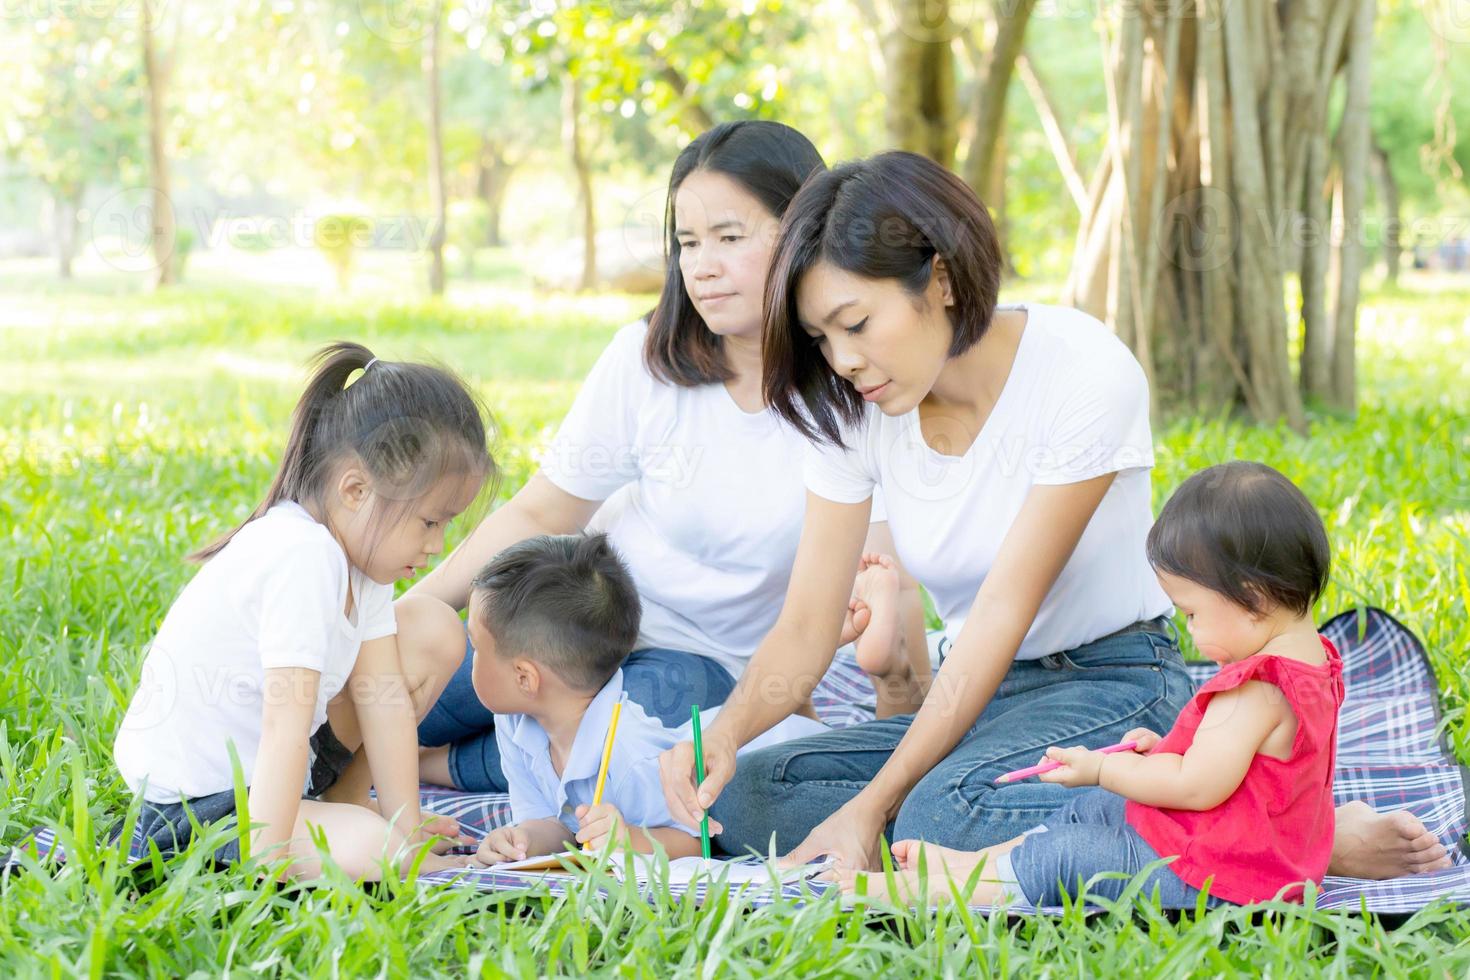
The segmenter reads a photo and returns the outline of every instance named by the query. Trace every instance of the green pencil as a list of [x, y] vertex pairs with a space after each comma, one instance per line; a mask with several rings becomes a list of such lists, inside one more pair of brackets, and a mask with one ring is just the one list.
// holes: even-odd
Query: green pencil
[[[692, 723], [692, 736], [695, 758], [696, 774], [698, 783], [702, 784], [705, 778], [705, 766], [703, 757], [700, 715], [698, 705], [691, 705]], [[709, 820], [707, 810], [701, 820], [700, 830], [702, 853], [703, 858], [707, 861], [711, 859], [711, 850], [709, 830]]]

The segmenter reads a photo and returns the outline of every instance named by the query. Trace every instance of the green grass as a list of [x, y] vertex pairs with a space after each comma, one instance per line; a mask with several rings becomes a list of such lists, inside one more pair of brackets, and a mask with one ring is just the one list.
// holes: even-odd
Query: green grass
[[[428, 302], [383, 289], [342, 303], [306, 289], [208, 279], [164, 296], [144, 295], [101, 274], [59, 291], [41, 270], [11, 277], [0, 297], [0, 772], [0, 840], [11, 842], [36, 823], [58, 823], [77, 835], [74, 862], [62, 871], [22, 875], [0, 885], [0, 974], [485, 975], [534, 973], [931, 974], [1024, 971], [1100, 974], [1204, 972], [1462, 974], [1470, 968], [1470, 920], [1458, 911], [1431, 908], [1394, 931], [1369, 918], [1284, 909], [1259, 922], [1235, 909], [1177, 922], [1131, 903], [1084, 925], [1079, 916], [1008, 924], [950, 911], [869, 921], [830, 902], [742, 913], [721, 904], [700, 910], [679, 901], [650, 908], [626, 893], [523, 901], [404, 885], [365, 890], [340, 880], [312, 889], [258, 887], [238, 873], [204, 871], [197, 852], [175, 863], [146, 894], [112, 851], [91, 842], [127, 805], [109, 750], [147, 641], [190, 572], [180, 556], [247, 512], [267, 483], [309, 351], [330, 338], [353, 337], [387, 357], [430, 357], [453, 365], [477, 387], [498, 418], [503, 499], [530, 474], [530, 450], [568, 407], [578, 381], [614, 329], [647, 308], [648, 297], [540, 298], [503, 284]], [[1195, 468], [1235, 456], [1267, 460], [1298, 481], [1326, 515], [1337, 555], [1334, 584], [1319, 608], [1324, 615], [1364, 601], [1390, 608], [1425, 639], [1444, 688], [1448, 732], [1461, 759], [1470, 759], [1465, 658], [1470, 634], [1470, 286], [1420, 279], [1401, 291], [1369, 291], [1362, 330], [1362, 408], [1355, 420], [1316, 414], [1309, 438], [1226, 419], [1178, 419], [1158, 431], [1157, 501]]]

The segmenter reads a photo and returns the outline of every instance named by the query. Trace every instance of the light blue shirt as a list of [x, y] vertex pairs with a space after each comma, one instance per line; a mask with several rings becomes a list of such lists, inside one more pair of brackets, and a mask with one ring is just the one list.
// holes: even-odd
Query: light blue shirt
[[[592, 803], [613, 706], [623, 697], [623, 673], [619, 669], [591, 701], [580, 722], [562, 774], [558, 777], [552, 765], [547, 732], [536, 720], [525, 714], [495, 715], [494, 728], [503, 771], [508, 783], [513, 822], [555, 818], [574, 833], [577, 828], [576, 807]], [[669, 813], [662, 790], [658, 766], [658, 754], [687, 736], [687, 728], [667, 729], [635, 702], [624, 699], [602, 800], [618, 808], [627, 826], [645, 828], [676, 827], [692, 835], [698, 830], [677, 824]]]
[[[592, 802], [613, 706], [624, 696], [623, 673], [620, 668], [591, 701], [580, 722], [563, 773], [558, 777], [551, 763], [549, 737], [538, 721], [524, 714], [496, 714], [494, 720], [497, 747], [508, 784], [513, 823], [546, 818], [556, 819], [574, 833], [577, 828], [576, 807]], [[691, 738], [692, 721], [669, 729], [632, 700], [624, 700], [602, 800], [617, 807], [628, 827], [646, 828], [674, 827], [695, 836], [698, 829], [675, 822], [665, 803], [658, 766], [659, 753]], [[736, 753], [741, 756], [762, 748], [829, 730], [822, 723], [795, 714], [750, 741]], [[702, 711], [702, 725], [706, 728], [717, 718], [719, 707]]]

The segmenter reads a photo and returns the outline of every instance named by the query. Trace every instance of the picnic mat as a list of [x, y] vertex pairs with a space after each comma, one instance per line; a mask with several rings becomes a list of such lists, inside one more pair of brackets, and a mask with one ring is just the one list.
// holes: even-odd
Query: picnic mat
[[[1335, 797], [1338, 804], [1360, 799], [1378, 811], [1409, 810], [1449, 847], [1455, 866], [1444, 871], [1379, 881], [1328, 876], [1318, 898], [1318, 908], [1362, 909], [1382, 913], [1410, 913], [1443, 898], [1470, 906], [1470, 860], [1465, 851], [1467, 773], [1454, 758], [1440, 729], [1441, 714], [1435, 677], [1418, 637], [1389, 614], [1372, 607], [1338, 614], [1321, 628], [1344, 657], [1346, 696], [1340, 716]], [[852, 659], [840, 656], [812, 696], [819, 716], [832, 727], [846, 727], [872, 718], [875, 696], [871, 685]], [[510, 820], [508, 797], [503, 794], [471, 794], [427, 785], [421, 788], [424, 809], [457, 818], [467, 833], [479, 836]], [[583, 885], [577, 879], [481, 870], [439, 872], [420, 877], [421, 884], [501, 891], [544, 888], [556, 895]], [[784, 886], [781, 898], [800, 902], [821, 893], [826, 886], [811, 882]], [[695, 901], [703, 901], [711, 886], [705, 881], [667, 886], [677, 896], [692, 892]], [[60, 859], [51, 831], [40, 830], [32, 838], [37, 851]], [[768, 904], [776, 897], [768, 890], [751, 890], [741, 898], [753, 905]], [[1210, 677], [1216, 666], [1207, 663], [1188, 665], [1197, 685]], [[1010, 911], [1057, 912], [1061, 909], [1028, 909], [1012, 903]], [[136, 839], [132, 851], [139, 859], [146, 853]]]

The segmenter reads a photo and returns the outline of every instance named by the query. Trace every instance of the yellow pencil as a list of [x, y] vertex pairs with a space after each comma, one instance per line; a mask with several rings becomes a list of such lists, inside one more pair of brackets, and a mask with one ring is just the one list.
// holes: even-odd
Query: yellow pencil
[[[622, 705], [621, 697], [613, 706], [609, 727], [605, 741], [603, 753], [594, 791], [593, 806], [597, 806], [601, 803], [609, 770], [612, 751]], [[583, 850], [590, 850], [590, 843], [584, 843]]]

